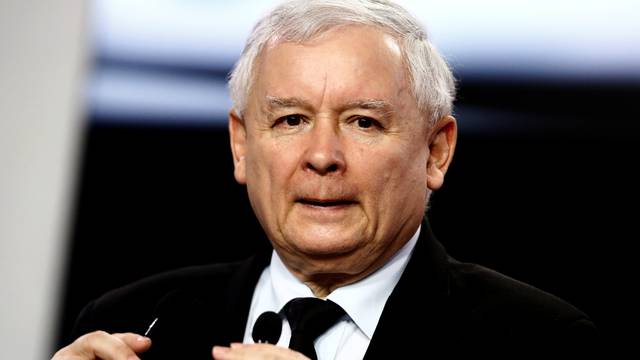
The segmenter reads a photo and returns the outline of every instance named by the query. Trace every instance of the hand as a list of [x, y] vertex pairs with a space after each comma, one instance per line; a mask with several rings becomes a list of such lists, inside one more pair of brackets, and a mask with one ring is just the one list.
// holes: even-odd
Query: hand
[[140, 360], [136, 354], [141, 353], [149, 349], [151, 345], [151, 339], [132, 333], [120, 333], [110, 334], [103, 331], [96, 331], [84, 335], [75, 340], [74, 342], [58, 351], [51, 360], [92, 360], [96, 359], [109, 360]]
[[258, 360], [264, 360], [268, 359], [277, 360], [284, 360], [288, 359], [295, 360], [309, 360], [309, 358], [300, 353], [287, 348], [277, 346], [269, 344], [248, 344], [232, 343], [230, 347], [214, 346], [212, 353], [214, 360], [239, 360], [244, 359], [249, 360], [253, 359]]

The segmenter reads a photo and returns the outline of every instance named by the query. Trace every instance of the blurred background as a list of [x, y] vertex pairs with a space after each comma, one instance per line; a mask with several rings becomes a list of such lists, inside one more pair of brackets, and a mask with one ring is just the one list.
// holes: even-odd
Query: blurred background
[[[631, 0], [535, 1], [400, 1], [425, 24], [432, 39], [451, 64], [458, 80], [459, 93], [455, 112], [460, 128], [458, 148], [444, 188], [434, 195], [429, 213], [435, 233], [455, 258], [488, 266], [564, 298], [589, 314], [607, 339], [622, 343], [632, 335], [624, 332], [634, 265], [630, 258], [637, 214], [640, 97], [640, 3]], [[17, 231], [2, 233], [2, 261], [14, 261], [1, 274], [11, 280], [19, 266], [41, 273], [40, 281], [53, 289], [33, 307], [48, 305], [47, 330], [40, 338], [45, 354], [71, 340], [65, 337], [82, 306], [101, 293], [147, 275], [184, 266], [244, 258], [266, 242], [250, 208], [244, 188], [234, 182], [225, 120], [230, 104], [225, 81], [255, 21], [277, 2], [271, 1], [156, 0], [152, 1], [95, 0], [67, 5], [84, 11], [48, 13], [43, 5], [6, 12], [0, 18], [12, 19], [7, 40], [33, 42], [27, 33], [39, 34], [32, 56], [40, 60], [19, 64], [22, 74], [52, 68], [49, 54], [66, 53], [66, 65], [85, 77], [75, 82], [42, 74], [52, 85], [36, 95], [46, 99], [57, 92], [57, 82], [77, 85], [66, 90], [65, 104], [80, 103], [80, 109], [59, 111], [73, 137], [57, 137], [65, 175], [54, 190], [62, 210], [43, 213], [44, 220], [56, 215], [57, 233], [51, 240]], [[37, 30], [14, 19], [26, 10], [34, 22], [52, 16], [67, 24], [70, 17], [79, 24], [56, 38], [72, 42], [72, 54], [52, 45], [48, 30]], [[32, 190], [20, 181], [31, 172], [7, 172], [3, 164], [0, 196]], [[49, 246], [42, 259], [16, 260], [16, 245], [37, 238]], [[13, 146], [27, 146], [35, 136], [57, 136], [26, 129], [18, 136], [0, 134], [0, 140], [13, 139]], [[18, 226], [11, 217], [13, 205], [0, 199], [0, 221], [24, 229], [33, 228], [29, 220]], [[7, 101], [1, 104], [17, 111], [39, 99], [32, 94], [8, 92], [14, 100], [29, 97], [29, 102]], [[41, 119], [34, 128], [48, 121], [37, 114], [18, 114], [19, 118], [2, 118], [2, 130], [13, 129], [22, 117]], [[10, 162], [33, 160], [7, 147], [0, 159]], [[2, 74], [16, 76], [9, 61], [2, 61]], [[11, 324], [4, 323], [3, 333], [12, 333]]]

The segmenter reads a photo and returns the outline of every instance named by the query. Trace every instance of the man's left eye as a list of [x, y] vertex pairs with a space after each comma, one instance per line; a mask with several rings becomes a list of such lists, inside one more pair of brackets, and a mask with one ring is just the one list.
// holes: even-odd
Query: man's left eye
[[292, 115], [287, 115], [284, 119], [288, 126], [294, 127], [300, 125], [301, 121], [302, 123], [302, 118], [300, 115], [296, 114]]
[[367, 117], [361, 117], [357, 119], [357, 125], [361, 128], [369, 128], [375, 125], [375, 120], [372, 119]]

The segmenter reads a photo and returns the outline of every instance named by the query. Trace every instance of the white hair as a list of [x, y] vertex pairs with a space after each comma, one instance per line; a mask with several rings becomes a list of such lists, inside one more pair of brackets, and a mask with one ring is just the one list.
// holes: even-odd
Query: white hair
[[255, 79], [254, 69], [257, 58], [267, 44], [271, 45], [284, 42], [306, 42], [336, 27], [350, 25], [365, 25], [374, 26], [394, 37], [400, 46], [411, 84], [412, 95], [415, 97], [419, 110], [428, 117], [432, 124], [441, 118], [452, 113], [452, 106], [455, 96], [455, 80], [446, 62], [427, 39], [426, 33], [416, 19], [402, 7], [387, 0], [292, 0], [284, 3], [276, 8], [258, 22], [254, 28], [239, 59], [229, 77], [229, 86], [234, 110], [241, 118], [246, 109], [248, 97]]

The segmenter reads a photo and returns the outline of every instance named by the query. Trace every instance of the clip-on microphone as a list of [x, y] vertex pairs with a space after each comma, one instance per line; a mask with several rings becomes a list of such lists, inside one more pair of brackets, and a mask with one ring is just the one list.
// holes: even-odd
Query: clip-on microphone
[[278, 314], [272, 311], [268, 311], [261, 314], [254, 325], [252, 333], [252, 337], [255, 343], [262, 343], [277, 344], [281, 334], [282, 328], [282, 320]]

